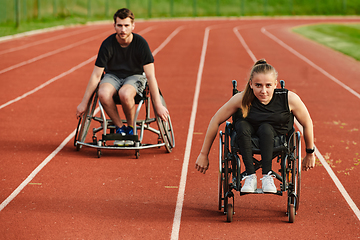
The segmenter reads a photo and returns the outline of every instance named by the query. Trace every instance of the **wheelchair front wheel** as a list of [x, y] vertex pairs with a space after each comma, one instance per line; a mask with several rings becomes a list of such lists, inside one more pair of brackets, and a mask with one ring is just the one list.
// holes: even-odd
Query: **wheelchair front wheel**
[[295, 208], [294, 204], [290, 203], [292, 201], [290, 200], [289, 199], [288, 208], [288, 217], [289, 223], [293, 223], [295, 220]]
[[232, 204], [228, 204], [227, 207], [227, 222], [232, 222], [234, 212], [233, 210], [233, 206]]

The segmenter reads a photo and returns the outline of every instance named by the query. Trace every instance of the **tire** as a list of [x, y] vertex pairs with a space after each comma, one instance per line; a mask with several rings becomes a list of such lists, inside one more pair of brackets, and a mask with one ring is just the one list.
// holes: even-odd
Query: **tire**
[[[162, 139], [165, 144], [166, 151], [170, 153], [175, 146], [175, 139], [170, 116], [169, 114], [168, 119], [167, 121], [163, 121], [156, 113], [155, 107], [154, 109], [155, 115], [156, 115], [156, 119], [160, 133]], [[161, 94], [160, 97], [163, 106], [167, 107], [164, 99]]]
[[75, 135], [74, 144], [76, 146], [76, 150], [79, 151], [80, 150], [82, 146], [81, 144], [77, 144], [77, 142], [85, 142], [85, 141], [90, 125], [96, 106], [98, 98], [97, 91], [95, 91], [89, 101], [86, 109], [83, 116], [82, 117], [78, 124], [77, 130], [77, 134]]
[[233, 214], [234, 214], [233, 210], [233, 206], [232, 204], [228, 204], [227, 207], [227, 222], [232, 222], [233, 218]]
[[223, 199], [224, 201], [223, 192], [223, 187], [224, 173], [223, 168], [224, 170], [223, 157], [223, 143], [222, 141], [223, 137], [222, 131], [220, 131], [219, 136], [219, 164], [218, 183], [218, 201], [219, 205], [218, 206], [218, 210], [221, 210], [223, 207]]

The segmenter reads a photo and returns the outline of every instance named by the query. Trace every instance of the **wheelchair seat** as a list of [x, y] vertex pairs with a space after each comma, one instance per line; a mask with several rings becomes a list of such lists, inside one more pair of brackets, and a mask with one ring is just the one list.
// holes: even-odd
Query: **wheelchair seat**
[[[274, 137], [274, 148], [273, 150], [274, 154], [286, 150], [287, 146], [287, 141], [288, 135], [291, 135], [294, 130], [294, 129], [291, 131], [286, 135], [279, 135]], [[252, 153], [255, 154], [260, 154], [260, 142], [259, 138], [255, 135], [251, 137], [252, 149]], [[232, 134], [231, 141], [231, 145], [234, 146], [236, 151], [240, 154], [242, 154], [241, 153], [239, 149], [239, 144], [236, 140], [236, 131], [234, 130]]]

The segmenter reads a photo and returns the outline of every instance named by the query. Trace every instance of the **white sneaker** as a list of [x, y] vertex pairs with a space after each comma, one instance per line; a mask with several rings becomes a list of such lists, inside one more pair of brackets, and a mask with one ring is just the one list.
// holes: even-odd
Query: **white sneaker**
[[262, 182], [262, 189], [264, 193], [276, 193], [277, 191], [276, 187], [274, 183], [274, 176], [270, 170], [269, 173], [267, 175], [263, 175], [263, 178], [261, 178]]
[[256, 191], [257, 187], [257, 179], [256, 174], [252, 174], [244, 177], [245, 181], [245, 182], [242, 188], [241, 187], [241, 192], [246, 193], [251, 193]]
[[125, 146], [130, 146], [134, 145], [134, 141], [130, 140], [115, 140], [114, 143], [115, 146], [122, 146], [120, 147]]
[[125, 146], [125, 141], [123, 140], [115, 140], [114, 142], [114, 146]]

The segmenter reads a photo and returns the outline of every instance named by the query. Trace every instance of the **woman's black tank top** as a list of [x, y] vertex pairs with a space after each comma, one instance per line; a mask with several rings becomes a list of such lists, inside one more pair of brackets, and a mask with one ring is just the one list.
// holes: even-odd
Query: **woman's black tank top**
[[282, 135], [288, 133], [292, 128], [294, 123], [294, 119], [293, 115], [290, 111], [288, 101], [288, 89], [275, 89], [273, 96], [270, 102], [266, 105], [263, 104], [255, 97], [250, 107], [248, 115], [245, 119], [247, 121], [257, 130], [260, 125], [264, 123], [268, 123], [273, 126], [277, 133]]

